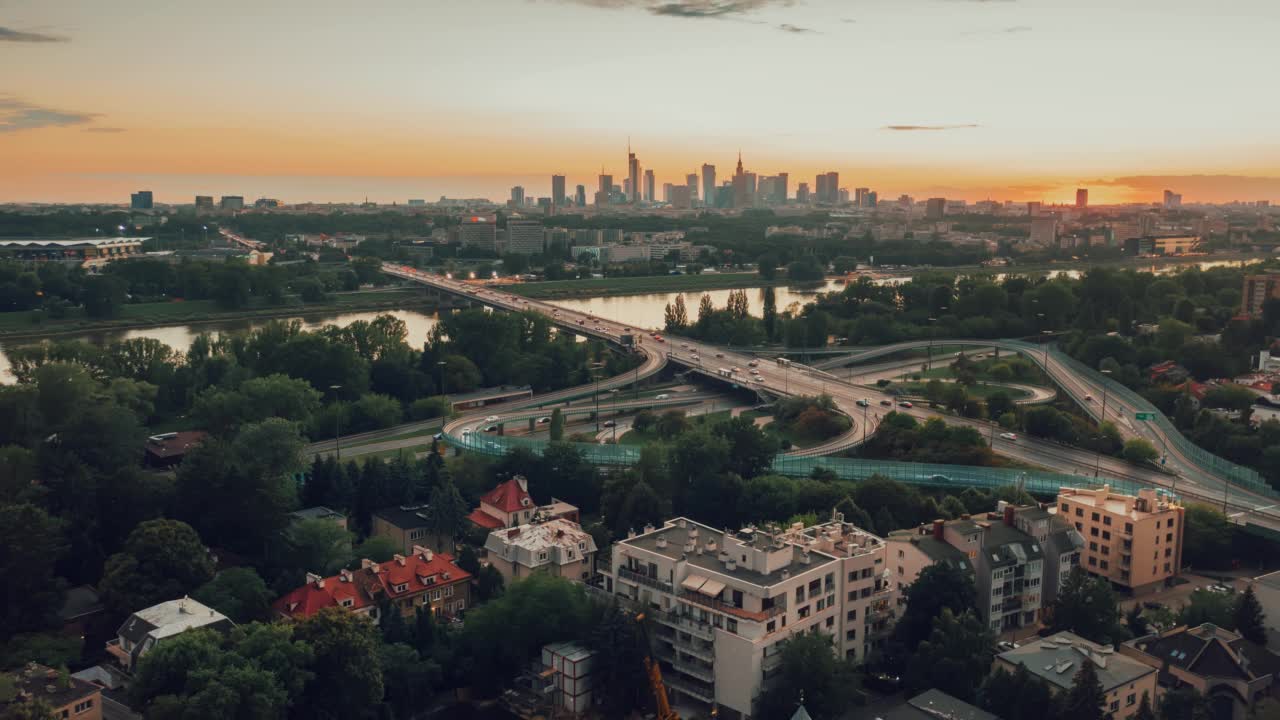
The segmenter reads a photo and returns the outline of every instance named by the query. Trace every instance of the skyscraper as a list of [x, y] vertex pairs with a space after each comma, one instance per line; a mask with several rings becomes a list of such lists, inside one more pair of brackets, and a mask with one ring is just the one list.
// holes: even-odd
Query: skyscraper
[[574, 200], [576, 206], [581, 207], [585, 207], [586, 203], [586, 193], [584, 185], [578, 184], [576, 188]]
[[740, 150], [732, 182], [733, 194], [733, 207], [738, 208], [750, 207], [754, 198], [754, 189], [755, 181], [754, 174], [745, 173]]
[[609, 204], [613, 186], [613, 179], [611, 175], [601, 173], [598, 178], [598, 189], [595, 198], [595, 204], [598, 206]]
[[638, 158], [634, 152], [631, 152], [630, 146], [628, 141], [628, 172], [629, 188], [626, 190], [627, 200], [633, 203], [638, 202], [640, 198], [641, 167]]
[[515, 186], [511, 188], [510, 195], [509, 205], [519, 208], [524, 206], [525, 202], [525, 189], [521, 186]]
[[773, 199], [776, 204], [784, 204], [788, 201], [789, 195], [789, 173], [783, 172], [775, 176], [775, 194]]
[[838, 172], [831, 171], [819, 174], [816, 179], [815, 200], [817, 203], [836, 204], [839, 198], [839, 176]]
[[1088, 190], [1084, 188], [1081, 188], [1076, 190], [1076, 200], [1075, 204], [1077, 209], [1085, 209], [1088, 205]]
[[564, 175], [552, 175], [552, 202], [554, 207], [558, 209], [563, 207], [566, 203], [566, 179]]
[[691, 173], [686, 176], [686, 184], [689, 190], [689, 196], [690, 202], [694, 202], [699, 198], [698, 181], [698, 177], [696, 173]]
[[136, 192], [131, 195], [131, 209], [140, 210], [146, 210], [153, 209], [153, 191], [145, 190]]
[[1182, 195], [1166, 189], [1163, 194], [1163, 207], [1166, 209], [1176, 209], [1181, 207], [1182, 201]]
[[946, 199], [939, 197], [937, 198], [929, 198], [926, 203], [926, 219], [931, 220], [940, 220], [945, 216], [946, 206]]
[[1041, 248], [1057, 248], [1058, 217], [1056, 213], [1043, 213], [1032, 218], [1028, 241], [1030, 245]]
[[648, 169], [644, 171], [643, 198], [645, 202], [655, 202], [655, 175], [652, 169]]
[[662, 190], [662, 202], [670, 204], [672, 201], [672, 195], [674, 187], [673, 183], [663, 183]]
[[865, 187], [860, 187], [855, 189], [854, 202], [857, 207], [865, 207], [866, 198], [870, 191], [870, 189]]
[[708, 164], [703, 164], [701, 169], [703, 193], [702, 194], [703, 204], [707, 207], [714, 207], [716, 198], [716, 169], [714, 165]]
[[798, 186], [796, 194], [796, 199], [797, 203], [802, 205], [810, 203], [810, 188], [808, 183], [801, 182]]

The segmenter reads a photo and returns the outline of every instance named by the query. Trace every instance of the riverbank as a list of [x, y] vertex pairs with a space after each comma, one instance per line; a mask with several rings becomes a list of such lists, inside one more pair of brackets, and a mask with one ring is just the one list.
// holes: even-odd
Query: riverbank
[[122, 306], [118, 317], [110, 319], [93, 319], [85, 317], [80, 309], [75, 309], [69, 317], [57, 320], [46, 317], [35, 323], [30, 312], [0, 313], [0, 340], [11, 341], [34, 340], [104, 331], [114, 331], [182, 324], [214, 323], [241, 320], [257, 320], [362, 311], [433, 308], [435, 303], [416, 289], [359, 291], [337, 294], [320, 303], [304, 303], [296, 296], [289, 296], [284, 303], [276, 305], [254, 303], [248, 308], [230, 311], [219, 308], [212, 300], [129, 304]]
[[1258, 262], [1279, 257], [1270, 253], [1216, 253], [1205, 255], [1154, 257], [1136, 257], [1107, 260], [1048, 261], [1002, 266], [986, 266], [976, 265], [945, 267], [915, 268], [902, 271], [885, 273], [897, 277], [908, 277], [922, 272], [943, 273], [962, 275], [1021, 275], [1076, 271], [1081, 272], [1097, 267], [1138, 270], [1174, 265], [1192, 265], [1220, 263], [1243, 263]]
[[758, 273], [752, 272], [736, 273], [706, 273], [694, 275], [665, 275], [534, 282], [507, 285], [504, 289], [519, 295], [535, 299], [561, 299], [650, 294], [654, 293], [689, 292], [724, 289], [755, 288], [770, 286], [796, 285], [802, 287], [806, 285], [821, 286], [824, 281], [813, 283], [789, 283], [785, 277], [772, 280], [763, 279]]

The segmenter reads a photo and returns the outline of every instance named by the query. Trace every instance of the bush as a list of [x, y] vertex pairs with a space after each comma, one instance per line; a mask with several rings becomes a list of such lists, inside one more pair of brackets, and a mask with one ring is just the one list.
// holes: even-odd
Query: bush
[[419, 399], [410, 404], [408, 411], [408, 419], [417, 421], [443, 417], [451, 414], [450, 403], [443, 397], [429, 397]]

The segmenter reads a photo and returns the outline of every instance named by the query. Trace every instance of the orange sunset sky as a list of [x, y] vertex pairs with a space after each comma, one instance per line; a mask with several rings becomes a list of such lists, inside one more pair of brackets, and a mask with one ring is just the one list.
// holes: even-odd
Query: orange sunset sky
[[552, 171], [592, 188], [600, 168], [622, 177], [627, 139], [659, 182], [677, 182], [709, 161], [727, 178], [741, 148], [748, 168], [763, 174], [790, 172], [792, 188], [823, 170], [839, 170], [843, 187], [870, 186], [886, 198], [902, 194], [1065, 202], [1083, 185], [1094, 203], [1156, 200], [1165, 187], [1183, 193], [1187, 201], [1280, 200], [1280, 103], [1274, 90], [1280, 5], [1268, 0], [1186, 1], [1176, 0], [521, 0], [242, 1], [10, 0], [0, 3], [0, 202], [125, 202], [130, 191], [150, 188], [162, 202], [190, 202], [192, 194], [270, 196], [290, 202], [485, 196], [501, 200], [518, 183], [531, 195], [549, 195]]

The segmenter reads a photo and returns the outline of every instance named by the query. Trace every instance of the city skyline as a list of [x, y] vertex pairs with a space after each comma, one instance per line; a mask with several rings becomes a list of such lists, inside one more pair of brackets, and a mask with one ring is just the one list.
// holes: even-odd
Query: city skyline
[[[341, 4], [227, 2], [215, 13], [128, 0], [110, 5], [72, 1], [5, 5], [0, 21], [0, 62], [33, 69], [0, 83], [0, 202], [115, 202], [140, 187], [152, 187], [159, 202], [187, 202], [195, 194], [269, 195], [289, 202], [402, 201], [410, 197], [477, 196], [501, 199], [517, 184], [534, 196], [550, 196], [553, 172], [590, 188], [601, 167], [618, 179], [630, 174], [621, 163], [627, 138], [661, 187], [713, 163], [727, 179], [738, 148], [759, 176], [787, 172], [796, 186], [828, 170], [840, 173], [841, 186], [878, 188], [881, 198], [903, 195], [1073, 203], [1076, 188], [1090, 188], [1090, 204], [1159, 200], [1164, 189], [1180, 191], [1189, 203], [1280, 199], [1280, 147], [1271, 130], [1280, 119], [1280, 106], [1266, 94], [1270, 38], [1280, 26], [1280, 9], [1257, 0], [1236, 3], [1231, 14], [1212, 13], [1196, 3], [1137, 0], [1099, 15], [1063, 1], [911, 0], [861, 3], [694, 0], [660, 3], [643, 0], [497, 0], [465, 6], [422, 7], [407, 0], [388, 2], [376, 18]], [[762, 69], [737, 74], [724, 65], [749, 47], [741, 61]], [[1229, 112], [1231, 97], [1250, 97], [1249, 112]]]

